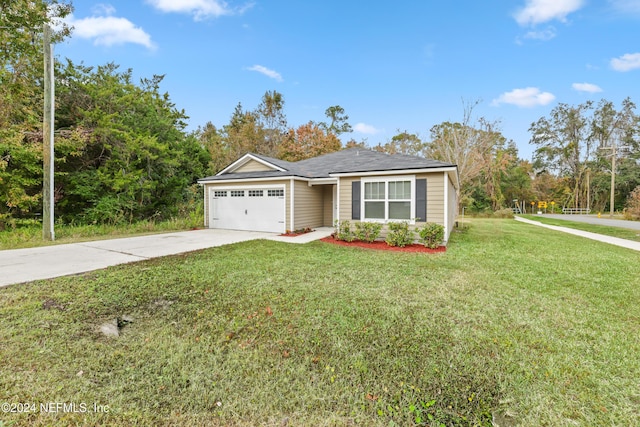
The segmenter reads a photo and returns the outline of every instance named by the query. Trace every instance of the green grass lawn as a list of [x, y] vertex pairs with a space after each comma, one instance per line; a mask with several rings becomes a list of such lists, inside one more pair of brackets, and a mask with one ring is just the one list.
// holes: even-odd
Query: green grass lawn
[[58, 225], [54, 227], [55, 241], [47, 241], [43, 240], [42, 224], [32, 224], [28, 226], [21, 226], [0, 231], [0, 250], [35, 247], [115, 238], [136, 236], [149, 234], [188, 230], [202, 225], [202, 214], [197, 215], [193, 214], [189, 216], [162, 221], [147, 220], [135, 222], [128, 225], [119, 224], [115, 225], [98, 224], [82, 225]]
[[[636, 252], [509, 220], [474, 220], [466, 231], [453, 234], [447, 253], [434, 255], [381, 252], [341, 247], [317, 241], [303, 246], [269, 241], [254, 241], [116, 267], [79, 276], [47, 280], [0, 289], [0, 403], [36, 403], [36, 411], [29, 414], [0, 413], [0, 425], [58, 425], [287, 426], [490, 425], [494, 416], [500, 425], [553, 426], [639, 425], [640, 409], [640, 265]], [[106, 338], [98, 332], [99, 324], [128, 314], [134, 321], [123, 327], [119, 338]], [[42, 413], [38, 404], [50, 402], [85, 404], [89, 413]], [[109, 406], [109, 413], [91, 413], [94, 403]]]
[[610, 226], [585, 223], [560, 219], [546, 217], [543, 215], [518, 215], [524, 218], [540, 222], [544, 224], [559, 226], [581, 230], [620, 238], [635, 241], [640, 241], [640, 231], [636, 230]]

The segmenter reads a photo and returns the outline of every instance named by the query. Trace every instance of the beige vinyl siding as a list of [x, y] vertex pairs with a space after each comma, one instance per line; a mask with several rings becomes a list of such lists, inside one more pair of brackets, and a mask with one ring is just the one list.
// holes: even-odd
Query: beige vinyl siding
[[205, 228], [209, 228], [209, 211], [210, 193], [211, 189], [234, 189], [258, 187], [271, 186], [284, 186], [285, 192], [285, 216], [286, 230], [290, 229], [290, 180], [276, 180], [274, 181], [248, 181], [240, 183], [225, 183], [224, 181], [213, 183], [208, 183], [204, 185], [204, 224]]
[[352, 182], [360, 180], [360, 177], [341, 177], [339, 180], [339, 214], [338, 216], [340, 221], [348, 220], [351, 221], [352, 219], [352, 205], [351, 201], [352, 187]]
[[445, 210], [444, 205], [445, 201], [444, 188], [444, 172], [438, 172], [436, 173], [420, 174], [416, 176], [416, 179], [427, 179], [427, 215], [426, 222], [433, 222], [445, 226], [444, 216]]
[[319, 227], [324, 225], [324, 186], [309, 186], [306, 181], [294, 181], [294, 229], [300, 229], [308, 227]]
[[233, 173], [247, 172], [270, 171], [274, 169], [265, 165], [254, 160], [249, 160], [249, 161], [234, 171]]

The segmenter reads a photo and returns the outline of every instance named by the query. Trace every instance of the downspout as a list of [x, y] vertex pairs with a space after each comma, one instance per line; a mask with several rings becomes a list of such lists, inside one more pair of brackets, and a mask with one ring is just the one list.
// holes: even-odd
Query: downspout
[[335, 225], [335, 221], [340, 221], [340, 177], [337, 178], [336, 191], [336, 199], [337, 197], [336, 204], [336, 217], [334, 220], [334, 224], [332, 225]]
[[290, 231], [294, 231], [295, 230], [294, 217], [294, 180], [292, 177], [290, 180]]
[[450, 229], [449, 231], [449, 204], [448, 185], [448, 181], [449, 177], [447, 172], [443, 172], [444, 178], [443, 183], [444, 181], [444, 219], [445, 237], [446, 237], [445, 241], [448, 241]]

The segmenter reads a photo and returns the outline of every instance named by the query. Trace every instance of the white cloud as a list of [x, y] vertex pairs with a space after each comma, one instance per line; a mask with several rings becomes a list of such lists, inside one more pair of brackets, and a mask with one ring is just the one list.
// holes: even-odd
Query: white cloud
[[573, 83], [572, 86], [573, 89], [581, 92], [596, 93], [604, 91], [598, 86], [594, 84], [586, 83]]
[[91, 8], [92, 13], [95, 15], [109, 15], [107, 16], [113, 15], [116, 11], [116, 9], [112, 6], [113, 5], [100, 3], [95, 5]]
[[530, 31], [525, 34], [523, 38], [538, 40], [547, 41], [553, 39], [556, 35], [556, 31], [554, 27], [550, 26], [543, 30], [537, 31]]
[[615, 58], [610, 61], [610, 65], [614, 70], [624, 72], [640, 68], [640, 53], [635, 53], [631, 54], [625, 54], [618, 58]]
[[266, 76], [276, 80], [280, 82], [284, 81], [283, 80], [282, 76], [277, 72], [261, 65], [255, 65], [246, 69], [258, 72]]
[[181, 13], [192, 14], [196, 21], [210, 18], [214, 18], [226, 15], [241, 14], [252, 7], [254, 3], [249, 3], [237, 9], [231, 8], [224, 0], [147, 0], [147, 3], [159, 10], [166, 13]]
[[640, 14], [640, 1], [636, 0], [609, 0], [609, 2], [613, 8], [620, 12], [628, 14], [628, 13], [635, 14]]
[[521, 26], [534, 25], [554, 20], [565, 22], [567, 15], [581, 8], [584, 4], [584, 0], [526, 0], [526, 5], [513, 16]]
[[528, 88], [516, 89], [502, 94], [491, 102], [493, 106], [497, 106], [501, 104], [511, 104], [520, 107], [532, 107], [546, 105], [550, 103], [555, 99], [554, 95], [548, 92], [541, 92], [538, 88], [532, 87], [526, 87]]
[[[94, 16], [80, 19], [76, 19], [73, 15], [70, 15], [64, 20], [70, 25], [74, 27], [73, 35], [81, 38], [93, 40], [94, 44], [108, 46], [119, 45], [129, 43], [139, 44], [151, 49], [157, 48], [152, 41], [150, 35], [127, 19], [111, 16]], [[101, 8], [102, 11], [110, 14], [116, 11], [112, 8]]]
[[357, 132], [370, 135], [374, 135], [380, 133], [381, 131], [373, 126], [361, 122], [354, 125], [353, 129]]

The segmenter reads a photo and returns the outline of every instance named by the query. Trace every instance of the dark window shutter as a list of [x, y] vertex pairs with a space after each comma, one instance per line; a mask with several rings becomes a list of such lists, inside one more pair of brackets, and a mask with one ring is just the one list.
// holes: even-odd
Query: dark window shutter
[[416, 179], [415, 184], [415, 192], [416, 190], [415, 201], [416, 205], [415, 212], [416, 221], [421, 222], [426, 222], [427, 218], [427, 196], [426, 190], [427, 180], [425, 179]]
[[360, 181], [353, 181], [352, 184], [352, 220], [360, 220], [361, 216], [360, 210], [361, 198], [361, 185]]

